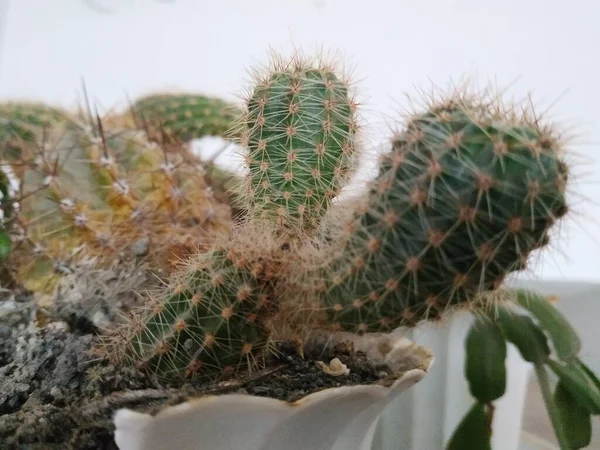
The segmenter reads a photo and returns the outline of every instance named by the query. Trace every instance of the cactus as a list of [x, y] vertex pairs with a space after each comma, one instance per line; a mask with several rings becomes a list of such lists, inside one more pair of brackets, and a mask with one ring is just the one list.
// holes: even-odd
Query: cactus
[[[198, 256], [203, 265], [201, 270], [194, 264], [188, 265], [155, 301], [154, 311], [134, 323], [133, 334], [126, 348], [131, 361], [150, 367], [153, 372], [166, 376], [190, 373], [189, 367], [198, 367], [201, 374], [210, 374], [212, 368], [222, 372], [224, 365], [236, 370], [248, 357], [248, 349], [267, 347], [273, 331], [265, 328], [254, 320], [249, 323], [245, 315], [261, 316], [263, 321], [270, 321], [278, 312], [278, 285], [293, 264], [296, 245], [301, 242], [300, 237], [316, 225], [347, 177], [355, 157], [355, 105], [349, 93], [347, 82], [339, 79], [330, 67], [311, 65], [306, 61], [295, 58], [289, 66], [278, 61], [265, 78], [258, 81], [247, 103], [248, 113], [236, 124], [242, 126], [233, 130], [242, 136], [250, 171], [250, 195], [247, 203], [252, 215], [237, 228], [231, 239], [210, 253]], [[220, 340], [218, 351], [205, 352], [201, 346], [207, 332], [212, 336], [221, 328], [227, 331], [228, 340]], [[174, 328], [182, 317], [195, 317], [195, 325], [186, 331], [190, 348], [184, 347]], [[239, 320], [224, 323], [222, 314], [213, 308], [239, 311]], [[190, 298], [208, 298], [212, 309], [193, 303]], [[252, 294], [241, 303], [238, 297], [241, 287]], [[215, 273], [221, 273], [221, 284], [217, 287], [210, 285]], [[169, 348], [168, 357], [156, 354]], [[266, 302], [270, 306], [263, 311], [261, 305]], [[229, 254], [235, 255], [235, 264]]]
[[356, 105], [347, 80], [338, 77], [331, 66], [312, 62], [299, 57], [295, 57], [288, 61], [276, 59], [265, 75], [259, 77], [248, 100], [241, 141], [248, 152], [245, 157], [250, 172], [247, 187], [249, 208], [261, 217], [276, 217], [281, 223], [308, 230], [317, 224], [352, 172], [357, 155], [356, 146], [357, 123], [355, 115]]
[[25, 102], [12, 102], [0, 103], [0, 145], [2, 148], [0, 155], [0, 161], [18, 160], [20, 157], [20, 148], [23, 141], [32, 143], [36, 138], [35, 129], [48, 129], [56, 125], [69, 120], [68, 114], [60, 109], [49, 106], [43, 103], [35, 102]]
[[1, 118], [37, 127], [48, 128], [64, 121], [68, 119], [68, 114], [59, 108], [53, 107], [40, 102], [9, 102], [5, 103], [0, 103], [0, 116]]
[[157, 137], [161, 137], [157, 133], [164, 133], [169, 137], [184, 142], [206, 136], [226, 136], [232, 127], [239, 112], [230, 104], [220, 98], [188, 93], [170, 94], [150, 94], [137, 100], [132, 107], [132, 114], [138, 122], [138, 126], [147, 125]]
[[394, 138], [391, 151], [383, 158], [379, 174], [368, 193], [368, 199], [356, 214], [341, 248], [322, 271], [322, 300], [330, 326], [360, 332], [386, 330], [440, 318], [450, 307], [471, 305], [478, 293], [496, 289], [510, 272], [524, 269], [531, 252], [546, 245], [550, 228], [567, 212], [565, 194], [567, 167], [563, 161], [559, 139], [551, 128], [543, 128], [534, 120], [505, 111], [494, 100], [490, 102], [460, 94], [433, 104], [426, 113], [412, 116], [406, 129]]
[[[272, 280], [277, 271], [276, 256], [281, 243], [273, 239], [269, 226], [247, 224], [215, 242], [210, 250], [186, 261], [185, 265], [147, 306], [131, 319], [124, 334], [120, 329], [105, 340], [103, 349], [111, 358], [141, 367], [160, 377], [189, 378], [230, 375], [242, 368], [251, 369], [261, 362], [266, 351], [270, 348], [271, 328], [270, 322], [277, 309], [273, 296]], [[263, 246], [256, 246], [258, 240]]]
[[150, 142], [137, 130], [101, 130], [95, 135], [73, 124], [53, 129], [49, 136], [38, 136], [36, 141], [22, 148], [22, 157], [18, 164], [23, 167], [20, 208], [17, 219], [22, 229], [18, 236], [20, 256], [15, 263], [19, 266], [20, 277], [31, 290], [43, 290], [42, 286], [52, 287], [53, 270], [78, 251], [79, 257], [96, 258], [99, 264], [111, 262], [142, 239], [149, 239], [149, 249], [144, 258], [157, 270], [169, 270], [186, 254], [210, 243], [210, 233], [228, 229], [230, 221], [229, 207], [214, 201], [210, 187], [204, 182], [202, 165], [185, 149], [166, 153], [156, 144]]
[[[307, 64], [306, 60], [294, 57], [289, 63], [278, 60], [267, 75], [259, 78], [246, 103], [247, 111], [238, 124], [249, 170], [247, 198], [250, 214], [249, 222], [238, 227], [228, 242], [200, 257], [202, 270], [190, 264], [155, 300], [154, 312], [134, 322], [134, 343], [128, 345], [129, 360], [148, 365], [161, 374], [185, 373], [190, 366], [190, 355], [172, 328], [183, 315], [191, 315], [191, 297], [208, 292], [219, 308], [233, 307], [241, 283], [247, 283], [251, 291], [270, 298], [262, 319], [276, 324], [271, 330], [246, 328], [243, 321], [228, 328], [235, 338], [218, 346], [224, 362], [217, 364], [210, 354], [200, 361], [204, 367], [229, 367], [232, 361], [246, 361], [240, 342], [266, 342], [277, 335], [304, 333], [303, 327], [363, 332], [388, 331], [403, 325], [414, 326], [425, 320], [437, 320], [456, 307], [472, 307], [482, 292], [495, 291], [509, 273], [524, 269], [532, 252], [546, 245], [550, 228], [567, 213], [565, 193], [568, 174], [561, 143], [553, 128], [542, 126], [525, 114], [518, 116], [494, 100], [460, 93], [433, 103], [422, 113], [412, 115], [405, 129], [392, 139], [392, 149], [382, 159], [378, 175], [351, 214], [330, 208], [332, 198], [343, 188], [356, 160], [356, 108], [345, 81], [341, 81], [328, 66]], [[207, 285], [215, 272], [223, 271], [225, 293]], [[187, 337], [201, 343], [207, 326], [203, 324]], [[269, 277], [255, 276], [250, 267], [268, 267]], [[232, 264], [227, 254], [234, 250], [243, 264]], [[168, 364], [155, 353], [170, 348]], [[214, 316], [212, 309], [203, 313]]]

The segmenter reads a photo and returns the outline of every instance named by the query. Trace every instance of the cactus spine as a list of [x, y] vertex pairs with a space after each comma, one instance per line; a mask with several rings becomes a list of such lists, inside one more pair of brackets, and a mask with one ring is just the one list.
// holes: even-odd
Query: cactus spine
[[426, 113], [411, 117], [407, 128], [393, 139], [391, 151], [384, 157], [378, 177], [370, 189], [366, 205], [357, 212], [341, 249], [323, 271], [322, 301], [333, 327], [358, 332], [388, 330], [404, 325], [414, 325], [421, 321], [439, 318], [450, 307], [472, 303], [479, 292], [496, 289], [510, 272], [523, 269], [531, 252], [547, 244], [549, 230], [567, 211], [565, 196], [567, 166], [562, 160], [562, 147], [552, 129], [539, 127], [537, 122], [502, 110], [496, 103], [464, 96], [455, 96], [432, 105]]

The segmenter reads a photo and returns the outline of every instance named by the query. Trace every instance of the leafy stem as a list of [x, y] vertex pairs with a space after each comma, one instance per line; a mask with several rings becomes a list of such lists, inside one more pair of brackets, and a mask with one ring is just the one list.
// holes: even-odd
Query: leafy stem
[[570, 450], [567, 444], [568, 441], [560, 419], [559, 413], [554, 402], [551, 390], [550, 381], [544, 365], [541, 362], [534, 365], [542, 395], [558, 441], [561, 450]]

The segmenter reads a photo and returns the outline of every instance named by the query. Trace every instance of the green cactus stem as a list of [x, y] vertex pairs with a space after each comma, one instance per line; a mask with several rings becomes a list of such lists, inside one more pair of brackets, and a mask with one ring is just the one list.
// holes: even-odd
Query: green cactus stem
[[392, 148], [384, 158], [365, 205], [355, 216], [342, 249], [323, 272], [323, 302], [331, 322], [338, 328], [356, 331], [378, 331], [440, 318], [450, 307], [471, 306], [479, 292], [497, 289], [509, 273], [524, 269], [532, 252], [546, 245], [550, 228], [567, 213], [565, 190], [568, 175], [561, 144], [553, 129], [541, 127], [537, 121], [503, 112], [500, 104], [456, 96], [429, 107], [429, 111], [412, 117], [406, 129], [393, 139]]
[[277, 311], [272, 283], [274, 266], [272, 252], [277, 250], [277, 245], [258, 248], [255, 243], [258, 238], [263, 242], [268, 238], [268, 232], [262, 236], [254, 234], [249, 227], [237, 229], [242, 232], [224, 243], [216, 242], [211, 250], [188, 260], [184, 268], [171, 279], [167, 287], [154, 297], [148, 309], [132, 322], [124, 342], [120, 331], [108, 347], [110, 356], [135, 365], [162, 378], [176, 378], [215, 377], [231, 375], [239, 369], [250, 370], [260, 364], [271, 343], [271, 319]]
[[159, 129], [170, 137], [185, 142], [207, 136], [218, 136], [225, 137], [232, 128], [240, 113], [237, 109], [221, 98], [189, 93], [171, 94], [164, 93], [148, 95], [137, 100], [134, 104], [132, 110], [140, 125], [146, 125]]
[[327, 210], [333, 198], [338, 195], [352, 171], [357, 156], [356, 145], [357, 123], [355, 116], [356, 104], [350, 91], [348, 82], [337, 75], [331, 67], [315, 64], [295, 58], [291, 63], [277, 62], [264, 77], [258, 79], [248, 100], [243, 143], [248, 149], [246, 160], [249, 167], [248, 202], [252, 211], [263, 217], [274, 217], [287, 225], [309, 229], [315, 226]]

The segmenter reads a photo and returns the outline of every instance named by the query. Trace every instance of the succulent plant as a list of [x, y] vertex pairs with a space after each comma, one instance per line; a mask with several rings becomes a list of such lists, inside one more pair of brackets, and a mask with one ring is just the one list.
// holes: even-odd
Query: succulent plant
[[[492, 423], [494, 402], [502, 397], [506, 390], [507, 373], [505, 361], [507, 356], [507, 342], [514, 344], [524, 360], [533, 365], [547, 410], [561, 450], [586, 448], [590, 444], [592, 432], [591, 417], [600, 415], [600, 382], [580, 358], [581, 342], [576, 332], [568, 321], [548, 299], [534, 292], [519, 289], [515, 290], [500, 290], [492, 294], [503, 303], [498, 302], [497, 307], [486, 312], [479, 311], [466, 339], [465, 375], [474, 401], [470, 409], [461, 421], [448, 442], [446, 450], [452, 450], [466, 448], [491, 449]], [[548, 368], [553, 371], [558, 379], [554, 386], [554, 393], [547, 372]]]
[[12, 101], [8, 102], [0, 103], [0, 116], [1, 118], [37, 127], [44, 127], [48, 128], [56, 124], [63, 122], [69, 118], [69, 114], [60, 108], [48, 105], [42, 102], [20, 101]]
[[12, 101], [10, 102], [0, 103], [0, 144], [1, 148], [0, 157], [0, 162], [4, 161], [17, 160], [21, 157], [20, 153], [20, 149], [24, 142], [33, 143], [36, 138], [36, 130], [48, 130], [55, 125], [69, 121], [70, 117], [67, 112], [55, 107], [50, 106], [40, 102], [18, 101]]
[[[102, 350], [114, 359], [135, 365], [163, 378], [222, 376], [231, 375], [241, 369], [251, 370], [261, 363], [271, 344], [271, 321], [277, 309], [273, 284], [281, 242], [273, 239], [271, 231], [264, 223], [247, 224], [215, 242], [210, 250], [187, 260], [183, 269], [170, 279], [166, 287], [153, 297], [146, 307], [137, 313], [126, 326], [125, 340], [121, 329], [106, 339]], [[258, 240], [262, 246], [255, 245]]]
[[131, 113], [138, 122], [138, 126], [147, 126], [157, 136], [164, 133], [167, 137], [185, 142], [207, 136], [227, 136], [239, 114], [235, 107], [221, 98], [189, 93], [161, 93], [148, 95], [139, 99], [133, 104]]
[[[133, 322], [133, 337], [125, 349], [130, 361], [143, 365], [150, 364], [155, 372], [164, 376], [190, 374], [189, 366], [197, 367], [201, 375], [222, 371], [225, 366], [238, 370], [247, 361], [249, 349], [268, 347], [273, 330], [264, 328], [261, 322], [269, 322], [277, 314], [279, 307], [276, 297], [279, 284], [293, 265], [295, 250], [305, 232], [314, 228], [343, 183], [354, 159], [355, 107], [348, 90], [347, 82], [340, 80], [329, 66], [313, 65], [311, 61], [295, 58], [288, 64], [277, 61], [265, 77], [258, 80], [248, 101], [247, 115], [238, 119], [236, 131], [242, 136], [250, 173], [250, 194], [247, 201], [250, 217], [237, 227], [230, 240], [198, 258], [203, 262], [201, 267], [189, 263], [155, 300], [154, 310]], [[180, 321], [193, 316], [195, 325], [186, 331], [189, 347], [183, 347], [177, 333], [171, 331]], [[218, 336], [217, 330], [226, 330], [229, 341], [222, 339], [217, 342], [219, 350], [201, 348], [205, 335]], [[198, 297], [209, 297], [210, 309], [191, 300]], [[156, 355], [157, 349], [168, 349], [168, 362]], [[215, 274], [221, 274], [222, 286], [210, 286]], [[184, 294], [173, 295], [173, 289], [180, 291], [181, 279], [186, 287]], [[248, 322], [247, 314], [265, 318]], [[228, 321], [224, 321], [221, 309], [228, 312]], [[263, 312], [260, 308], [265, 301], [270, 305]], [[246, 295], [240, 300], [240, 288]]]
[[334, 255], [322, 271], [321, 299], [332, 327], [358, 332], [388, 330], [403, 325], [415, 325], [421, 321], [438, 319], [451, 307], [472, 305], [478, 293], [497, 289], [509, 273], [524, 269], [531, 253], [547, 244], [549, 230], [567, 211], [565, 191], [568, 174], [557, 133], [524, 116], [518, 116], [492, 100], [460, 94], [434, 103], [425, 112], [411, 117], [405, 130], [394, 137], [391, 150], [384, 156], [378, 176], [370, 188], [367, 199], [356, 213], [338, 249], [327, 250]]
[[266, 73], [258, 76], [253, 89], [246, 103], [246, 114], [242, 125], [241, 138], [242, 144], [249, 152], [244, 155], [249, 171], [247, 194], [248, 202], [254, 214], [264, 217], [272, 217], [287, 225], [307, 231], [315, 227], [327, 210], [333, 198], [337, 196], [351, 174], [357, 159], [357, 133], [356, 104], [348, 81], [337, 74], [333, 66], [311, 61], [297, 56], [288, 61], [275, 58]]
[[91, 131], [73, 122], [64, 126], [54, 127], [50, 133], [38, 133], [34, 142], [22, 146], [20, 159], [12, 163], [21, 167], [21, 197], [17, 220], [20, 229], [16, 236], [19, 256], [15, 262], [22, 280], [33, 290], [40, 290], [56, 277], [55, 268], [61, 267], [77, 253], [77, 257], [96, 258], [99, 264], [111, 262], [141, 241], [147, 240], [146, 250], [133, 252], [142, 256], [157, 270], [169, 270], [186, 254], [211, 243], [210, 234], [230, 227], [230, 213], [228, 205], [217, 202], [203, 177], [203, 169], [199, 161], [186, 150], [164, 152], [160, 146], [147, 140], [144, 134], [137, 130], [102, 129]]
[[[541, 125], [537, 117], [503, 105], [495, 98], [460, 91], [430, 102], [425, 109], [409, 116], [406, 127], [394, 136], [368, 192], [334, 210], [333, 202], [353, 174], [359, 155], [357, 104], [349, 83], [332, 65], [297, 55], [288, 60], [275, 57], [266, 71], [258, 74], [242, 109], [217, 98], [187, 93], [152, 94], [138, 99], [126, 115], [86, 121], [44, 104], [23, 102], [0, 104], [0, 163], [9, 164], [21, 182], [21, 195], [12, 199], [5, 173], [0, 171], [0, 186], [3, 220], [0, 224], [0, 259], [7, 257], [25, 286], [38, 291], [73, 258], [93, 259], [100, 266], [121, 258], [128, 249], [170, 278], [125, 327], [105, 336], [103, 352], [112, 359], [135, 365], [162, 377], [225, 376], [260, 366], [274, 339], [286, 335], [301, 341], [308, 327], [361, 334], [384, 331], [444, 318], [455, 308], [474, 309], [477, 319], [467, 338], [465, 371], [474, 404], [452, 437], [447, 450], [477, 443], [481, 449], [490, 447], [490, 420], [494, 402], [506, 392], [506, 342], [514, 343], [525, 360], [534, 365], [561, 448], [583, 448], [590, 440], [592, 415], [600, 415], [600, 381], [578, 357], [581, 344], [574, 330], [543, 298], [522, 292], [505, 299], [501, 287], [508, 274], [525, 269], [533, 253], [547, 245], [551, 228], [567, 214], [566, 188], [569, 175], [561, 139], [553, 127]], [[210, 185], [222, 186], [233, 196], [239, 180], [211, 165], [203, 165], [184, 143], [211, 134], [240, 142], [248, 170], [241, 204], [249, 213], [240, 223], [230, 224], [230, 208]], [[553, 396], [550, 389], [547, 366], [560, 378]]]
[[[130, 110], [125, 113], [109, 115], [102, 121], [112, 127], [144, 130], [150, 140], [158, 143], [167, 150], [174, 144], [176, 149], [192, 140], [208, 136], [217, 136], [227, 139], [235, 138], [235, 124], [241, 113], [240, 109], [220, 98], [190, 93], [154, 93], [140, 98], [132, 104]], [[235, 217], [245, 214], [245, 204], [236, 191], [242, 182], [238, 175], [217, 165], [214, 160], [218, 154], [204, 162], [205, 176], [219, 201], [229, 203], [232, 208], [232, 212]]]
[[[356, 202], [353, 216], [344, 222], [342, 232], [330, 207], [331, 200], [344, 185], [355, 158], [355, 105], [345, 83], [325, 66], [312, 66], [299, 58], [283, 64], [279, 59], [267, 74], [258, 79], [248, 100], [241, 134], [248, 153], [249, 177], [248, 202], [253, 219], [249, 222], [274, 230], [273, 240], [283, 231], [294, 238], [264, 255], [248, 246], [244, 247], [250, 266], [259, 261], [277, 269], [269, 279], [276, 305], [271, 311], [285, 327], [316, 327], [357, 332], [388, 331], [403, 325], [413, 326], [425, 320], [438, 320], [454, 307], [472, 307], [481, 293], [497, 289], [509, 273], [525, 268], [531, 253], [547, 244], [549, 230], [567, 211], [565, 192], [568, 175], [561, 144], [553, 129], [542, 127], [525, 115], [518, 116], [494, 99], [463, 93], [432, 103], [425, 111], [411, 116], [405, 129], [392, 139], [392, 148], [383, 158], [377, 176], [362, 202]], [[316, 246], [306, 235], [321, 224], [325, 232], [315, 238], [325, 241]], [[164, 293], [161, 302], [170, 302], [171, 294]], [[265, 239], [257, 239], [253, 244], [259, 249]], [[315, 256], [320, 261], [316, 270], [312, 264]], [[199, 277], [195, 269], [185, 277]]]

